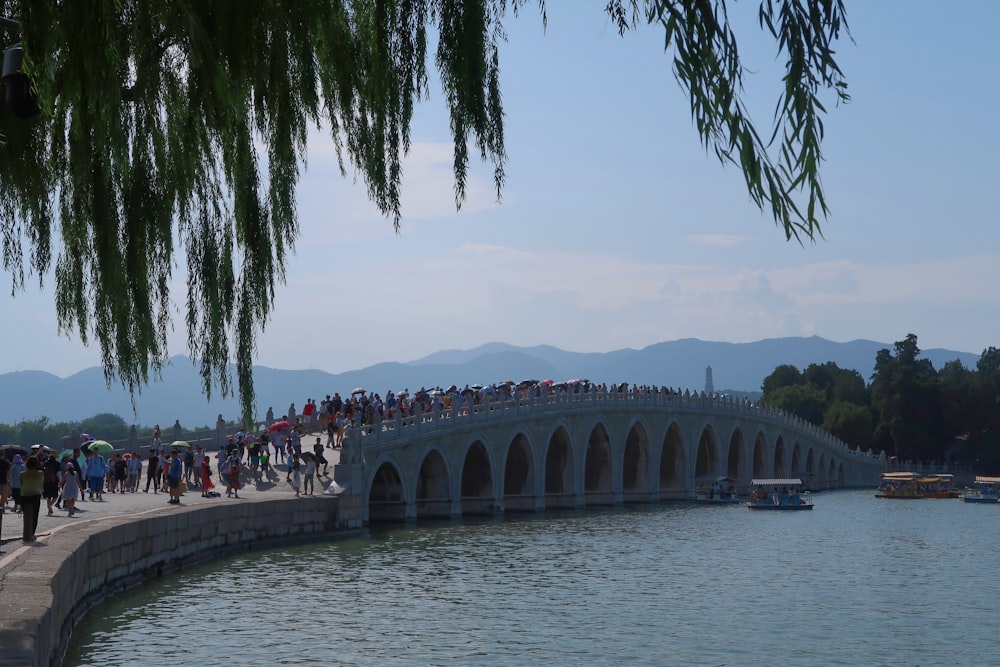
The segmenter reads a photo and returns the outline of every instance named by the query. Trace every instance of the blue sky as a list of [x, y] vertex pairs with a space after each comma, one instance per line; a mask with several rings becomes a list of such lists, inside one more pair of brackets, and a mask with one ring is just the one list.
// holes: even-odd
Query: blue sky
[[[734, 342], [813, 334], [838, 341], [866, 338], [892, 343], [913, 332], [922, 348], [940, 347], [976, 353], [1000, 342], [1000, 227], [996, 210], [997, 110], [1000, 106], [1000, 61], [992, 31], [1000, 22], [1000, 3], [971, 0], [949, 14], [936, 1], [847, 2], [854, 43], [844, 39], [837, 50], [853, 100], [838, 108], [829, 97], [822, 175], [831, 212], [816, 243], [785, 242], [783, 233], [749, 201], [739, 170], [722, 166], [702, 148], [657, 29], [647, 26], [621, 39], [602, 11], [605, 0], [549, 3], [547, 30], [532, 10], [508, 22], [509, 41], [501, 57], [509, 161], [502, 203], [496, 201], [490, 165], [474, 164], [468, 198], [460, 213], [454, 208], [448, 123], [437, 88], [417, 110], [405, 178], [401, 234], [369, 202], [353, 174], [341, 179], [327, 142], [317, 133], [299, 193], [301, 235], [272, 319], [259, 343], [258, 364], [339, 372], [385, 361], [409, 361], [444, 348], [470, 348], [494, 340], [519, 345], [549, 344], [572, 351], [599, 352], [689, 337]], [[51, 291], [31, 287], [3, 304], [8, 325], [0, 371], [40, 369], [64, 376], [99, 363], [99, 350], [57, 335]], [[768, 131], [782, 64], [754, 21], [757, 2], [736, 2], [732, 7], [748, 69], [747, 91], [758, 127]], [[182, 315], [178, 317], [170, 352], [186, 354]], [[178, 311], [184, 302], [184, 284], [173, 288]]]

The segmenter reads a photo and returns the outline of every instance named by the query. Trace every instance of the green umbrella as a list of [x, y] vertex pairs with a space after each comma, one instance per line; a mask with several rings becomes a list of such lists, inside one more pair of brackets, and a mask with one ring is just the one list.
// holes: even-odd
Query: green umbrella
[[103, 440], [94, 440], [85, 444], [89, 451], [96, 451], [103, 454], [112, 452], [114, 448], [112, 444]]
[[190, 448], [191, 446], [187, 441], [179, 440], [175, 440], [168, 445], [169, 448]]

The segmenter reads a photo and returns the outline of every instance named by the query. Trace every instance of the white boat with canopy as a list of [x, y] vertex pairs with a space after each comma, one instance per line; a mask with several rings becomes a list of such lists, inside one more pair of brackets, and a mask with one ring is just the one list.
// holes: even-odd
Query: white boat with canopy
[[752, 510], [789, 511], [812, 510], [813, 504], [810, 492], [802, 490], [802, 481], [798, 478], [754, 478], [752, 482], [752, 492], [747, 507]]

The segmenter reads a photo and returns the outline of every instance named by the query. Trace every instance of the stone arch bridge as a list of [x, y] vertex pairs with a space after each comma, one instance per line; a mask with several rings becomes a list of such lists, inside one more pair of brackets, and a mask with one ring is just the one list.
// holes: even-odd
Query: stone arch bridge
[[546, 396], [446, 409], [349, 429], [335, 477], [339, 491], [361, 511], [365, 522], [496, 514], [690, 499], [698, 477], [729, 476], [745, 491], [752, 478], [801, 477], [807, 488], [818, 490], [875, 485], [886, 465], [885, 455], [852, 449], [830, 434], [798, 418], [752, 403], [658, 392], [595, 392]]

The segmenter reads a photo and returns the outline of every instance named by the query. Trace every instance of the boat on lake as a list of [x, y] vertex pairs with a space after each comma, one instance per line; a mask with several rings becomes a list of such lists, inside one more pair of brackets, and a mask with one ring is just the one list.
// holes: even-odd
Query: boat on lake
[[976, 476], [973, 488], [966, 488], [963, 492], [961, 496], [964, 502], [971, 503], [978, 503], [997, 504], [1000, 500], [1000, 477]]
[[960, 497], [961, 493], [955, 484], [954, 475], [950, 474], [941, 473], [924, 476], [916, 481], [923, 487], [924, 498], [944, 499]]
[[900, 471], [884, 472], [881, 477], [881, 481], [875, 493], [875, 498], [896, 499], [924, 499], [923, 491], [917, 481], [921, 478], [916, 472]]
[[752, 510], [787, 511], [812, 510], [813, 505], [810, 493], [802, 489], [802, 481], [798, 478], [776, 478], [772, 479], [752, 479], [752, 492], [747, 507]]
[[715, 476], [708, 475], [695, 478], [696, 485], [694, 493], [694, 501], [713, 504], [735, 504], [740, 502], [736, 492], [736, 480], [727, 476]]

